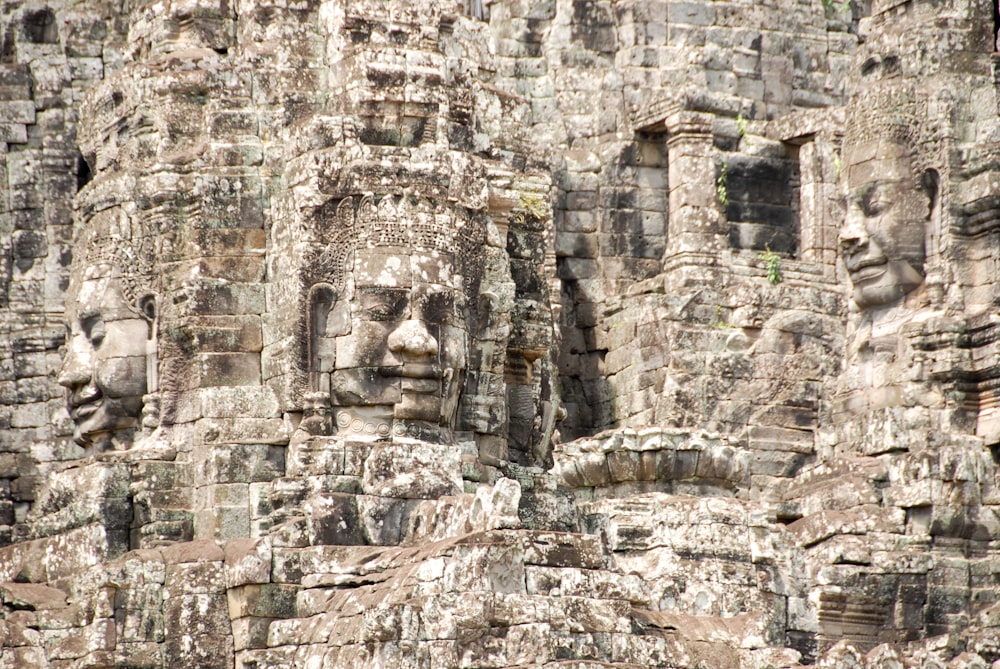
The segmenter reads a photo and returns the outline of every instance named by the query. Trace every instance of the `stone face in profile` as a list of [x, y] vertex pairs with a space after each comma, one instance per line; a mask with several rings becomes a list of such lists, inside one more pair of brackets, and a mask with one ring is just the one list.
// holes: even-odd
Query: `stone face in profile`
[[147, 391], [147, 344], [151, 322], [124, 296], [121, 276], [113, 265], [101, 263], [85, 268], [79, 280], [71, 283], [67, 301], [67, 323], [68, 329], [66, 353], [57, 381], [67, 389], [68, 410], [74, 423], [74, 440], [82, 446], [98, 451], [110, 449], [116, 434], [136, 428], [142, 408], [142, 397]]
[[[857, 108], [845, 141], [845, 164], [847, 188], [847, 211], [840, 238], [842, 256], [851, 281], [853, 300], [862, 309], [893, 304], [918, 288], [924, 281], [928, 224], [936, 203], [938, 182], [937, 172], [917, 170], [916, 138], [919, 133], [914, 117], [899, 113], [890, 103], [865, 110], [870, 118]], [[888, 97], [890, 102], [902, 97]]]

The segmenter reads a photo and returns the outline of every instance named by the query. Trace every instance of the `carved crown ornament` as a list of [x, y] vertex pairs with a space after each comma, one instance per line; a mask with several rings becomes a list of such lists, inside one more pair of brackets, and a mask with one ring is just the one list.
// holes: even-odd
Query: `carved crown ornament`
[[350, 268], [349, 263], [355, 252], [362, 249], [388, 248], [405, 249], [411, 253], [429, 253], [449, 257], [463, 273], [476, 267], [481, 256], [480, 250], [486, 238], [486, 217], [460, 208], [443, 206], [427, 199], [405, 194], [380, 196], [368, 194], [360, 196], [349, 196], [319, 208], [314, 216], [318, 241], [314, 258], [306, 264], [307, 283], [327, 282], [339, 293], [343, 288]]
[[108, 210], [106, 220], [94, 221], [82, 231], [79, 241], [79, 258], [84, 259], [87, 266], [106, 265], [119, 271], [122, 291], [128, 307], [138, 315], [144, 315], [139, 304], [141, 298], [151, 292], [158, 247], [157, 238], [143, 233], [139, 226], [124, 212]]
[[943, 149], [942, 133], [938, 123], [931, 116], [931, 106], [926, 98], [918, 95], [912, 84], [892, 82], [874, 84], [859, 92], [848, 107], [844, 140], [844, 153], [881, 139], [887, 139], [897, 142], [910, 150], [913, 170], [917, 179], [927, 169], [936, 169], [945, 177], [947, 165]]

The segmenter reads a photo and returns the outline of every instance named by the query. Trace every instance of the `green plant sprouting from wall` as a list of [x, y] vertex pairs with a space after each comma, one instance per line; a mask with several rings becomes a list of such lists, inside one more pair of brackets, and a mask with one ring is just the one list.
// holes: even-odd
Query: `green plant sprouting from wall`
[[729, 201], [727, 184], [728, 174], [728, 163], [723, 161], [717, 178], [716, 187], [716, 193], [719, 204], [723, 207], [728, 207]]
[[780, 266], [781, 257], [778, 253], [772, 252], [768, 246], [765, 251], [761, 253], [759, 257], [764, 260], [767, 280], [773, 285], [777, 285], [783, 281], [783, 277]]
[[748, 126], [749, 122], [747, 118], [743, 116], [742, 111], [737, 115], [736, 122], [737, 126], [741, 139], [745, 139], [747, 135], [748, 131]]
[[543, 221], [547, 217], [549, 212], [546, 200], [540, 196], [529, 194], [522, 194], [520, 198], [520, 210], [514, 214], [514, 219], [521, 223]]
[[851, 0], [822, 0], [823, 7], [827, 15], [842, 13], [849, 11], [851, 6]]

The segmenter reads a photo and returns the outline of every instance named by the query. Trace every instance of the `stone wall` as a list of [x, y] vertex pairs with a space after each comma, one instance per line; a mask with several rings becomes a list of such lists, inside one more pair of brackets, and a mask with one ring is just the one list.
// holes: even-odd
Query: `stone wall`
[[997, 413], [998, 123], [996, 8], [973, 0], [655, 0], [271, 1], [145, 0], [129, 3], [18, 0], [0, 4], [0, 551], [0, 666], [41, 668], [606, 667], [1000, 667], [1000, 462]]
[[[631, 413], [619, 406], [621, 394], [607, 387], [603, 358], [608, 348], [599, 335], [607, 302], [643, 280], [679, 265], [697, 264], [696, 255], [735, 252], [752, 263], [768, 247], [785, 258], [815, 263], [806, 270], [832, 276], [837, 208], [833, 158], [837, 143], [836, 108], [843, 103], [849, 57], [858, 40], [852, 10], [815, 3], [660, 3], [557, 3], [557, 17], [573, 26], [562, 40], [553, 39], [549, 64], [563, 129], [558, 141], [567, 148], [554, 164], [560, 189], [556, 212], [559, 270], [564, 292], [562, 382], [567, 413], [564, 430], [574, 436], [627, 422]], [[719, 183], [729, 192], [721, 202]], [[798, 186], [785, 177], [797, 174]], [[703, 277], [710, 286], [718, 276]]]

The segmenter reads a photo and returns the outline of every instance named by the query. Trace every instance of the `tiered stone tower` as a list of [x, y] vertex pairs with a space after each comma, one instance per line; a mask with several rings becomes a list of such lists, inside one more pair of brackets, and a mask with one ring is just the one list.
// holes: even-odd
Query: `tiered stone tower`
[[1000, 421], [997, 406], [1000, 149], [996, 5], [972, 0], [414, 0], [144, 0], [126, 3], [12, 0], [0, 8], [0, 668], [543, 668], [1000, 667]]

